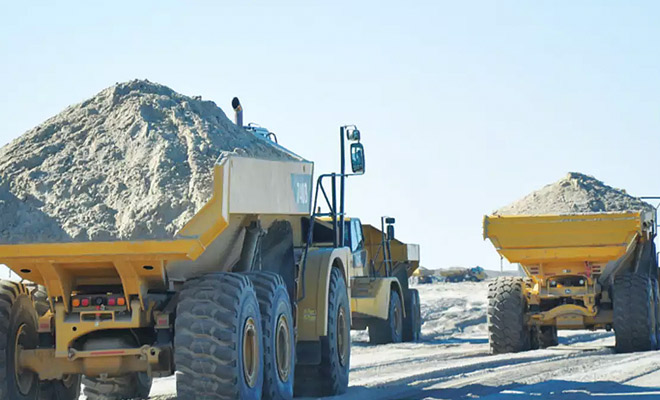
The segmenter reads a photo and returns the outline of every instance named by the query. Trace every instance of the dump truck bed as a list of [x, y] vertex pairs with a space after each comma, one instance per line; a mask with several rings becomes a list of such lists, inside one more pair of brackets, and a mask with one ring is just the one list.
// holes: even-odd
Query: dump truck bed
[[[620, 213], [604, 213], [565, 215], [521, 216], [488, 216], [484, 218], [483, 230], [484, 238], [490, 239], [499, 254], [512, 263], [520, 263], [529, 275], [539, 275], [551, 273], [560, 273], [572, 266], [588, 264], [593, 273], [602, 273], [607, 264], [620, 258], [633, 249], [640, 237], [648, 236], [653, 232], [655, 224], [655, 215], [649, 212], [622, 212]], [[547, 271], [550, 266], [563, 271]]]
[[640, 212], [634, 213], [610, 213], [575, 215], [545, 216], [486, 216], [484, 220], [484, 238], [490, 239], [499, 253], [513, 263], [541, 262], [551, 260], [573, 261], [586, 259], [604, 261], [615, 259], [623, 255], [637, 236], [652, 228], [653, 218]]
[[50, 295], [67, 299], [76, 287], [88, 285], [122, 285], [125, 295], [140, 294], [140, 288], [161, 288], [167, 284], [166, 278], [182, 280], [211, 271], [227, 270], [236, 263], [240, 254], [247, 220], [263, 219], [265, 225], [275, 220], [295, 220], [309, 215], [312, 184], [313, 163], [306, 161], [274, 161], [230, 155], [219, 160], [214, 167], [213, 194], [210, 199], [171, 240], [120, 241], [110, 242], [44, 243], [0, 245], [0, 260], [23, 278], [47, 286]]
[[[420, 257], [420, 249], [418, 244], [408, 244], [393, 238], [390, 242], [391, 255], [392, 261], [395, 265], [405, 265], [408, 277], [412, 276], [415, 270], [419, 269]], [[373, 264], [377, 270], [383, 262], [382, 235], [382, 231], [378, 228], [372, 225], [364, 224], [362, 226], [365, 243], [365, 247]]]

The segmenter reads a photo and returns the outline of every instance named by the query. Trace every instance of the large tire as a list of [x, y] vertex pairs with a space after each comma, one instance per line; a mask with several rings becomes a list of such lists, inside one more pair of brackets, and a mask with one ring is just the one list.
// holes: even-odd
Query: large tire
[[[79, 400], [81, 389], [81, 375], [67, 375], [63, 380], [49, 380], [40, 382], [39, 396], [39, 400]], [[50, 309], [46, 288], [42, 286], [38, 286], [32, 293], [32, 298], [35, 309], [37, 313], [38, 317], [45, 315]]]
[[421, 327], [422, 323], [421, 318], [421, 304], [418, 290], [414, 289], [409, 289], [406, 304], [406, 315], [404, 320], [403, 341], [408, 342], [415, 342], [420, 340], [421, 334]]
[[328, 300], [328, 335], [321, 338], [321, 364], [317, 366], [308, 366], [296, 369], [294, 388], [296, 396], [322, 397], [343, 394], [347, 391], [350, 365], [350, 308], [346, 283], [341, 272], [338, 268], [332, 268], [330, 278]]
[[144, 399], [148, 398], [152, 383], [152, 379], [145, 373], [132, 373], [118, 377], [102, 379], [100, 378], [83, 377], [84, 393], [88, 400], [115, 400]]
[[513, 277], [499, 277], [493, 282], [489, 284], [488, 301], [488, 321], [489, 341], [491, 353], [498, 354], [526, 351], [531, 349], [530, 330], [525, 323], [525, 314], [527, 307], [523, 292], [524, 283], [521, 278]]
[[371, 344], [379, 344], [398, 343], [402, 341], [403, 329], [403, 311], [401, 301], [399, 295], [395, 290], [391, 290], [388, 308], [388, 316], [387, 320], [377, 320], [369, 324], [369, 336]]
[[36, 400], [39, 393], [39, 381], [37, 375], [28, 371], [15, 371], [16, 350], [17, 344], [26, 349], [36, 349], [38, 344], [37, 323], [37, 315], [29, 294], [22, 284], [6, 281], [0, 281], [0, 399], [7, 400]]
[[81, 392], [81, 375], [67, 375], [64, 380], [55, 380], [41, 381], [39, 395], [39, 400], [78, 400]]
[[539, 348], [546, 348], [556, 346], [558, 345], [558, 341], [557, 326], [542, 326], [538, 328], [537, 333], [538, 337], [537, 337]]
[[656, 333], [656, 349], [660, 347], [660, 288], [657, 277], [653, 277], [652, 280], [655, 308]]
[[81, 392], [81, 375], [68, 375], [62, 380], [55, 380], [41, 381], [40, 385], [39, 400], [78, 400]]
[[616, 276], [614, 284], [614, 297], [613, 301], [614, 315], [614, 325], [616, 345], [616, 351], [620, 353], [654, 350], [657, 346], [656, 327], [656, 310], [652, 279], [648, 276], [628, 272]]
[[248, 274], [254, 286], [259, 304], [261, 314], [263, 338], [264, 372], [263, 395], [262, 400], [287, 400], [293, 398], [293, 389], [295, 358], [295, 342], [293, 320], [290, 298], [285, 283], [280, 275], [270, 272], [257, 272]]
[[233, 273], [213, 273], [186, 282], [180, 294], [175, 324], [174, 359], [177, 372], [176, 381], [178, 400], [213, 399], [236, 399], [257, 400], [261, 398], [263, 381], [262, 327], [258, 302], [252, 283], [245, 274]]

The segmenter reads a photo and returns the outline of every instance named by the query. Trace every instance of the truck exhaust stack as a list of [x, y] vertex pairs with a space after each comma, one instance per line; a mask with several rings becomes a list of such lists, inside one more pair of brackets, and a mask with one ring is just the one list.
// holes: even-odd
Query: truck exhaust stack
[[235, 112], [235, 122], [237, 126], [242, 127], [243, 127], [243, 112], [242, 107], [238, 98], [234, 97], [232, 101], [232, 106]]

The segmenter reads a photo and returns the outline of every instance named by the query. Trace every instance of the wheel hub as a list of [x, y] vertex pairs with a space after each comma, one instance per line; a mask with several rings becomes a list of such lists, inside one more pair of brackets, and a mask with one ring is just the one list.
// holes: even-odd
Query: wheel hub
[[286, 382], [290, 375], [291, 368], [290, 355], [292, 351], [292, 345], [290, 339], [290, 331], [287, 317], [284, 315], [279, 315], [276, 331], [276, 361], [278, 373], [281, 381]]
[[394, 308], [394, 325], [395, 331], [397, 335], [401, 332], [402, 332], [402, 313], [398, 305], [397, 304]]
[[243, 371], [245, 380], [248, 386], [252, 388], [256, 385], [260, 371], [259, 370], [259, 358], [260, 356], [258, 338], [256, 324], [253, 318], [249, 317], [246, 321], [243, 328]]
[[347, 333], [347, 329], [346, 313], [343, 307], [339, 307], [337, 319], [337, 348], [339, 360], [341, 365], [345, 367], [348, 357], [349, 341], [350, 339]]
[[25, 324], [22, 324], [18, 329], [15, 337], [14, 360], [14, 367], [15, 381], [19, 392], [23, 395], [28, 395], [33, 385], [35, 377], [33, 372], [25, 371], [20, 367], [19, 356], [20, 352], [24, 347], [29, 339], [25, 328]]
[[67, 388], [71, 388], [75, 381], [75, 375], [64, 375], [62, 380], [63, 386]]

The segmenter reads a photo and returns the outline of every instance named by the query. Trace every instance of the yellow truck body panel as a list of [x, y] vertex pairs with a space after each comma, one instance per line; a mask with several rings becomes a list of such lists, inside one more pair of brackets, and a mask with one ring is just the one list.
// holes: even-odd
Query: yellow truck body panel
[[[382, 248], [382, 233], [380, 229], [368, 224], [363, 224], [362, 227], [364, 238], [364, 246], [367, 252], [368, 263], [377, 271], [382, 271], [384, 277], [384, 252]], [[413, 275], [414, 271], [418, 269], [420, 264], [420, 249], [418, 244], [407, 244], [395, 239], [391, 239], [390, 244], [392, 262], [396, 265], [406, 264], [407, 273], [409, 277]]]
[[[527, 276], [525, 296], [529, 305], [539, 307], [540, 312], [532, 313], [527, 320], [529, 324], [556, 326], [561, 329], [606, 328], [612, 324], [611, 299], [608, 291], [603, 291], [603, 286], [608, 284], [608, 280], [601, 278], [613, 276], [624, 260], [629, 260], [640, 242], [651, 240], [655, 233], [655, 214], [647, 211], [563, 215], [515, 216], [492, 215], [484, 217], [483, 230], [484, 239], [489, 239], [500, 255], [512, 263], [519, 263]], [[609, 304], [604, 308], [597, 305]]]
[[394, 277], [386, 278], [357, 277], [352, 280], [351, 289], [351, 309], [355, 318], [366, 317], [370, 317], [382, 319], [387, 319], [389, 314], [390, 295], [394, 289], [400, 297], [401, 304], [404, 304], [404, 299], [399, 281]]
[[484, 238], [490, 239], [498, 252], [510, 262], [524, 264], [554, 261], [594, 261], [607, 262], [621, 257], [644, 229], [648, 229], [648, 219], [640, 212], [634, 213], [609, 213], [574, 215], [534, 216], [486, 216], [484, 220]]

